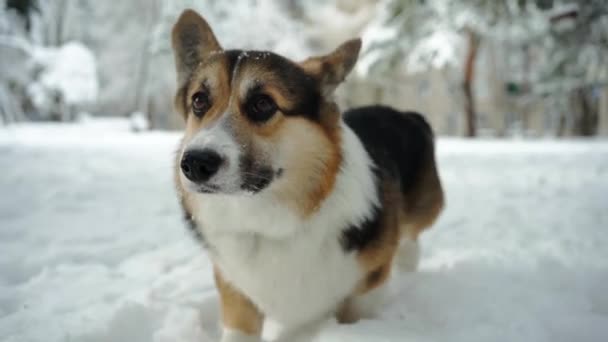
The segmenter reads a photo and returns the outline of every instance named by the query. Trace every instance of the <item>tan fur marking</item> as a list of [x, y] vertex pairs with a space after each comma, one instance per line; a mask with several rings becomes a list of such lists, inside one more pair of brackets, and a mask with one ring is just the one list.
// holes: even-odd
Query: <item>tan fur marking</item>
[[251, 130], [256, 133], [260, 136], [265, 138], [269, 138], [276, 134], [282, 124], [286, 118], [281, 112], [277, 113], [269, 120], [260, 125], [252, 122], [244, 118], [245, 114], [240, 117], [242, 117], [241, 121], [245, 123], [249, 130]]
[[210, 89], [207, 89], [210, 93], [212, 104], [211, 108], [200, 118], [190, 114], [189, 120], [195, 120], [195, 126], [197, 122], [200, 127], [206, 126], [215, 121], [223, 114], [230, 98], [229, 77], [225, 58], [216, 58], [214, 61], [206, 63], [199, 71], [194, 74], [190, 82], [190, 86], [188, 90], [187, 97], [188, 110], [190, 110], [192, 96], [197, 92], [202, 90], [203, 82], [211, 83]]
[[361, 48], [361, 39], [354, 39], [346, 42], [341, 45], [329, 54], [323, 56], [311, 57], [299, 64], [301, 68], [321, 81], [325, 89], [325, 94], [331, 93], [338, 84], [342, 82], [354, 66], [357, 60], [359, 52]]
[[323, 128], [307, 119], [300, 117], [287, 117], [273, 135], [268, 137], [268, 142], [282, 151], [285, 156], [284, 164], [285, 172], [284, 179], [277, 180], [284, 183], [280, 192], [276, 194], [281, 202], [289, 205], [305, 218], [317, 210], [322, 202], [326, 198], [333, 188], [341, 161], [341, 155], [338, 145], [332, 141]]
[[274, 73], [254, 63], [250, 62], [241, 67], [238, 77], [234, 82], [240, 84], [238, 91], [239, 98], [242, 99], [249, 91], [253, 87], [261, 86], [260, 93], [264, 93], [270, 95], [280, 108], [287, 110], [293, 109], [294, 102], [298, 100], [295, 95], [284, 85], [283, 81], [279, 80], [274, 74]]
[[407, 195], [400, 218], [400, 224], [404, 230], [403, 233], [413, 240], [417, 240], [420, 233], [431, 226], [436, 221], [444, 206], [444, 197], [441, 184], [433, 156], [430, 156], [426, 169], [422, 171], [421, 177], [413, 191]]
[[320, 117], [322, 121], [321, 123], [326, 137], [331, 143], [331, 157], [325, 162], [326, 169], [322, 179], [317, 190], [311, 194], [309, 208], [313, 210], [319, 207], [323, 201], [332, 192], [342, 161], [342, 155], [340, 150], [341, 142], [341, 132], [338, 126], [340, 114], [335, 104], [332, 106], [325, 104], [321, 107]]
[[219, 270], [214, 267], [214, 273], [216, 285], [220, 295], [220, 300], [222, 321], [224, 326], [241, 332], [248, 335], [259, 336], [262, 331], [264, 316], [247, 297], [224, 280]]
[[338, 146], [340, 146], [341, 142], [341, 138], [340, 133], [341, 131], [339, 127], [341, 122], [341, 113], [336, 103], [330, 102], [323, 102], [320, 108], [320, 120], [321, 126], [325, 129], [326, 133], [332, 142]]
[[328, 151], [328, 157], [325, 163], [325, 170], [323, 175], [316, 190], [314, 189], [309, 195], [308, 201], [309, 205], [305, 207], [305, 213], [309, 215], [319, 207], [323, 201], [332, 191], [342, 162], [342, 155], [339, 148], [341, 145], [341, 137], [339, 125], [339, 121], [340, 115], [337, 106], [333, 104], [324, 103], [321, 108], [320, 115], [322, 127], [325, 138], [329, 140]]
[[[204, 127], [208, 126], [220, 118], [226, 109], [230, 95], [229, 82], [229, 78], [225, 56], [218, 54], [211, 57], [199, 66], [194, 72], [185, 86], [187, 87], [178, 91], [175, 98], [175, 108], [186, 120], [184, 139], [188, 141], [199, 131]], [[209, 88], [212, 104], [211, 108], [200, 118], [194, 115], [191, 108], [192, 97], [196, 92], [201, 91], [204, 82], [211, 83], [213, 86]]]
[[382, 186], [382, 192], [383, 196], [382, 201], [384, 210], [380, 222], [380, 235], [377, 240], [359, 252], [357, 258], [366, 275], [359, 285], [356, 291], [358, 294], [362, 294], [383, 284], [389, 276], [393, 257], [396, 253], [399, 243], [401, 235], [398, 218], [399, 213], [402, 203], [402, 197], [397, 184], [389, 182], [385, 182]]
[[272, 84], [268, 84], [263, 87], [263, 92], [269, 94], [275, 101], [280, 108], [288, 109], [288, 110], [292, 109], [293, 105], [293, 100], [283, 94], [287, 94], [288, 92], [280, 87]]

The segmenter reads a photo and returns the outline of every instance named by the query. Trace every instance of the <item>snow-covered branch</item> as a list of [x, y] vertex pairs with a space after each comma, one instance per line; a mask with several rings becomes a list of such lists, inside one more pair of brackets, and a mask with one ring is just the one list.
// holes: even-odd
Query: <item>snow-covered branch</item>
[[31, 43], [24, 39], [18, 36], [0, 35], [0, 46], [11, 47], [19, 50], [29, 55], [33, 55], [33, 48]]

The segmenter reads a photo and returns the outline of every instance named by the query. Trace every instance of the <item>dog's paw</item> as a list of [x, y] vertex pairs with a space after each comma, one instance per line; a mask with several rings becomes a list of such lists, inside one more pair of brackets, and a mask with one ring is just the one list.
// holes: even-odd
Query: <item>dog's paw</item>
[[222, 337], [220, 341], [223, 342], [262, 342], [261, 338], [258, 336], [254, 336], [245, 334], [242, 332], [236, 330], [230, 329], [225, 329], [227, 328], [223, 329]]

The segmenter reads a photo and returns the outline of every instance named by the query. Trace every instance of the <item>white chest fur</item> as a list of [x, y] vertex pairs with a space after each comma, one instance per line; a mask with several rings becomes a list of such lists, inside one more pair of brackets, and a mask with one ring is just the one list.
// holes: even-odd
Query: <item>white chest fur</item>
[[362, 275], [353, 253], [345, 253], [340, 246], [340, 238], [342, 230], [352, 224], [357, 224], [369, 217], [378, 201], [378, 196], [373, 178], [371, 161], [357, 137], [349, 128], [343, 125], [343, 164], [332, 192], [325, 200], [317, 212], [305, 220], [301, 219], [289, 209], [263, 192], [253, 196], [200, 196], [200, 208], [194, 215], [211, 247], [211, 255], [226, 279], [252, 299], [267, 315], [286, 324], [302, 322], [327, 313], [351, 292]]
[[353, 255], [348, 255], [340, 248], [337, 236], [331, 238], [309, 232], [294, 235], [293, 238], [275, 241], [254, 236], [234, 236], [212, 237], [215, 251], [214, 259], [229, 281], [245, 293], [269, 316], [284, 324], [297, 324], [328, 313], [351, 292], [362, 274]]

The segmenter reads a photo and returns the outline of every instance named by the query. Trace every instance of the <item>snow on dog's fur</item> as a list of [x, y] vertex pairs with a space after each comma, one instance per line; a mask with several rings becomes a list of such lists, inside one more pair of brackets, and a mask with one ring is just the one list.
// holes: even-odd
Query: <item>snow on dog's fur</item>
[[273, 318], [286, 327], [280, 338], [286, 341], [311, 340], [322, 321], [334, 315], [342, 322], [351, 322], [373, 313], [400, 246], [400, 264], [409, 269], [415, 269], [418, 254], [417, 237], [421, 231], [432, 224], [443, 206], [443, 196], [435, 165], [432, 131], [423, 117], [415, 113], [403, 113], [381, 106], [358, 108], [342, 114], [332, 99], [332, 93], [354, 66], [361, 44], [359, 39], [348, 41], [329, 54], [297, 63], [270, 52], [223, 50], [206, 22], [194, 11], [186, 10], [175, 25], [172, 36], [178, 79], [175, 108], [186, 120], [186, 129], [177, 155], [175, 181], [189, 225], [206, 248], [215, 266], [215, 278], [220, 297], [224, 333], [221, 341], [259, 341], [265, 316]]

